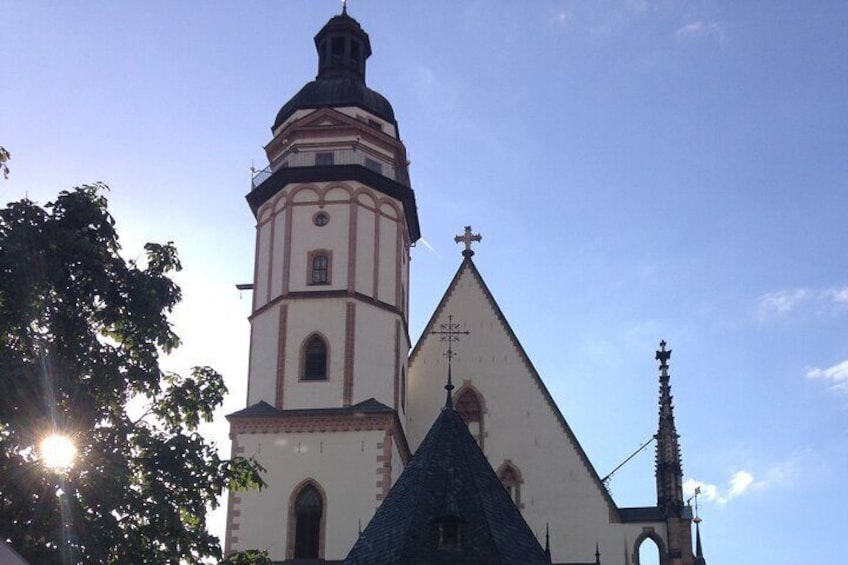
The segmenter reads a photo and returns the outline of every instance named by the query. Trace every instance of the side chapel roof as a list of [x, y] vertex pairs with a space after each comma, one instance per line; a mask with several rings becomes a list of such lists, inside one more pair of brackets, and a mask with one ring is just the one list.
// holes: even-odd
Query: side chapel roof
[[[440, 563], [465, 564], [507, 564], [546, 565], [550, 563], [543, 549], [507, 493], [458, 413], [450, 406], [445, 406], [411, 460], [344, 561], [346, 565], [376, 565]], [[459, 544], [446, 547], [440, 545], [439, 520], [445, 516], [459, 517]]]

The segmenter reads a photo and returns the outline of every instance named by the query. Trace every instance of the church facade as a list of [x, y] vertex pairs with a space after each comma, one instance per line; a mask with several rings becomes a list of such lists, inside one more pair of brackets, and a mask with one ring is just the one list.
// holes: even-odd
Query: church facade
[[253, 456], [266, 468], [266, 490], [229, 494], [225, 551], [265, 549], [276, 563], [307, 558], [341, 563], [364, 533], [375, 535], [369, 523], [400, 478], [405, 490], [428, 487], [402, 475], [435, 423], [444, 420], [446, 366], [444, 329], [462, 331], [450, 369], [456, 389], [448, 391], [448, 404], [461, 418], [527, 530], [554, 540], [548, 547], [552, 563], [638, 564], [639, 547], [648, 538], [658, 546], [662, 565], [689, 565], [702, 562], [693, 550], [691, 510], [683, 501], [679, 443], [674, 423], [665, 343], [655, 355], [660, 364], [660, 414], [656, 442], [656, 498], [643, 508], [618, 508], [502, 313], [474, 263], [470, 228], [457, 240], [466, 246], [457, 272], [414, 349], [408, 331], [410, 248], [421, 236], [406, 154], [390, 102], [365, 85], [366, 61], [371, 53], [370, 39], [358, 23], [345, 12], [331, 19], [315, 36], [319, 73], [279, 110], [266, 149], [270, 166], [256, 174], [247, 200], [257, 220], [247, 407], [229, 416], [234, 455]]

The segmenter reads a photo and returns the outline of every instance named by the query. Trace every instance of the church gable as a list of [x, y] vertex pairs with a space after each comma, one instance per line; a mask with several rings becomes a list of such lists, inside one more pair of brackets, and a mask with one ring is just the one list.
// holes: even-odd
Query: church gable
[[[508, 469], [509, 490], [531, 527], [538, 533], [545, 528], [544, 516], [564, 516], [566, 521], [596, 522], [600, 527], [619, 520], [618, 510], [567, 422], [555, 403], [482, 278], [470, 256], [466, 256], [410, 357], [409, 384], [410, 395], [407, 434], [413, 452], [423, 438], [427, 424], [435, 418], [441, 404], [440, 385], [446, 374], [445, 347], [436, 331], [450, 318], [467, 332], [454, 347], [453, 378], [457, 388], [455, 398], [459, 412], [467, 399], [458, 397], [472, 390], [480, 413], [479, 421], [469, 421], [469, 428], [478, 441], [493, 468]], [[575, 529], [562, 524], [550, 524], [555, 536], [572, 535]], [[577, 506], [583, 515], [576, 515]]]

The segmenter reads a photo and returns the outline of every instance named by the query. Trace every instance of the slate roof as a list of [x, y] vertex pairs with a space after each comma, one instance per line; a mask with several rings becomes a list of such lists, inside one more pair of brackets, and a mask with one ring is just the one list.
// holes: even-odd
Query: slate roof
[[336, 62], [331, 58], [319, 58], [319, 70], [316, 80], [308, 83], [280, 109], [271, 130], [273, 131], [297, 110], [329, 107], [358, 106], [387, 121], [397, 127], [393, 108], [387, 99], [379, 93], [367, 87], [365, 83], [365, 61], [371, 54], [371, 48], [368, 36], [357, 21], [344, 13], [331, 18], [315, 37], [316, 49], [328, 37], [345, 37], [352, 38], [362, 45], [364, 57], [361, 66], [350, 66], [350, 56]]
[[[459, 415], [452, 407], [445, 407], [442, 411], [411, 460], [344, 561], [345, 565], [375, 565], [440, 563], [463, 564], [499, 564], [550, 565], [545, 552], [514, 504]], [[450, 548], [440, 547], [438, 519], [446, 513], [458, 515], [460, 520], [460, 543]]]
[[315, 415], [342, 415], [362, 413], [366, 414], [383, 413], [394, 413], [395, 410], [373, 398], [368, 399], [350, 406], [344, 407], [298, 409], [290, 409], [282, 410], [274, 407], [263, 400], [248, 407], [228, 415], [227, 419], [234, 418], [280, 416]]
[[302, 109], [313, 109], [327, 107], [357, 106], [397, 126], [393, 109], [388, 100], [382, 95], [376, 91], [367, 87], [362, 81], [351, 78], [317, 79], [308, 83], [280, 108], [272, 127], [272, 131], [289, 118], [296, 111]]

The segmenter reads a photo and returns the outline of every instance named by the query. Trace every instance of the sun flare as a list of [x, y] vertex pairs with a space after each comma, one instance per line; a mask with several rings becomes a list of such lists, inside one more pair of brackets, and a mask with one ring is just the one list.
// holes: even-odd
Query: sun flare
[[48, 468], [57, 470], [66, 469], [72, 466], [76, 453], [76, 448], [72, 440], [66, 436], [58, 434], [54, 434], [45, 438], [40, 445], [40, 450], [43, 464]]

